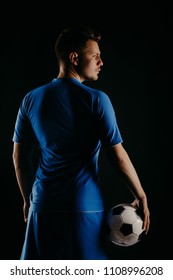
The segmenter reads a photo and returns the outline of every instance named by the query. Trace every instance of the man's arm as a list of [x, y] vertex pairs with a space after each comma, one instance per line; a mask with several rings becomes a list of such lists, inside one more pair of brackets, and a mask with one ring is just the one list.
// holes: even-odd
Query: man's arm
[[24, 203], [23, 208], [24, 217], [25, 223], [27, 220], [29, 205], [29, 196], [31, 192], [32, 186], [34, 179], [34, 171], [32, 159], [32, 155], [34, 150], [34, 146], [25, 145], [16, 143], [14, 143], [13, 148], [13, 155], [12, 155], [15, 172], [17, 180]]
[[141, 207], [144, 215], [144, 226], [143, 224], [146, 233], [148, 232], [150, 224], [150, 213], [148, 207], [147, 198], [140, 181], [136, 171], [126, 151], [122, 145], [123, 144], [119, 144], [107, 149], [106, 150], [106, 154], [109, 161], [118, 171], [123, 178], [127, 184], [127, 185], [134, 196], [136, 200], [131, 204], [135, 207]]

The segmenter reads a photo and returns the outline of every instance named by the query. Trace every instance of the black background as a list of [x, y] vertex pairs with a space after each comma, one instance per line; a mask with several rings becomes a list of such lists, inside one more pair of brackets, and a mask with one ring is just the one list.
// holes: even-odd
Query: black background
[[[110, 97], [114, 106], [125, 147], [135, 166], [147, 195], [151, 213], [151, 226], [148, 235], [139, 243], [131, 247], [125, 248], [109, 243], [109, 259], [172, 259], [172, 236], [170, 228], [172, 221], [171, 189], [172, 185], [171, 174], [172, 140], [172, 116], [171, 112], [173, 33], [173, 19], [170, 7], [150, 1], [148, 5], [131, 3], [111, 6], [89, 3], [81, 3], [78, 7], [76, 3], [56, 4], [50, 2], [45, 5], [41, 4], [38, 8], [28, 3], [18, 7], [16, 3], [5, 6], [1, 9], [1, 32], [0, 36], [1, 48], [0, 72], [1, 76], [0, 119], [0, 171], [1, 219], [0, 240], [1, 244], [0, 259], [19, 259], [24, 238], [25, 226], [22, 211], [22, 199], [17, 185], [12, 162], [12, 138], [15, 120], [19, 105], [25, 94], [33, 88], [51, 80], [58, 75], [54, 46], [55, 41], [60, 31], [72, 23], [92, 25], [102, 32], [101, 56], [104, 64], [98, 80], [90, 85], [106, 92]], [[117, 176], [109, 165], [102, 151], [100, 157], [100, 182], [107, 208], [123, 202], [130, 202], [134, 199], [122, 182]]]

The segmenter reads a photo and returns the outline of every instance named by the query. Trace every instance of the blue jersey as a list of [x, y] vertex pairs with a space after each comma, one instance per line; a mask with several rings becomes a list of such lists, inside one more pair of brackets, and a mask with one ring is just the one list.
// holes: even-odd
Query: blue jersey
[[117, 123], [114, 109], [108, 96], [103, 92], [89, 87], [72, 78], [68, 79], [65, 78], [61, 79], [58, 78], [45, 85], [39, 87], [27, 93], [21, 103], [16, 121], [14, 132], [13, 141], [22, 144], [37, 145], [39, 149], [39, 159], [37, 171], [30, 198], [32, 211], [103, 211], [103, 201], [99, 185], [98, 160], [100, 149], [102, 147], [110, 147], [122, 142], [122, 138]]

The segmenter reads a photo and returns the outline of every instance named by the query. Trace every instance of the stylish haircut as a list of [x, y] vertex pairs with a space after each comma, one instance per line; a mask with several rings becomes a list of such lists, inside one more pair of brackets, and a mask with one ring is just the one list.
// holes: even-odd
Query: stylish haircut
[[64, 29], [57, 39], [56, 43], [55, 44], [55, 52], [58, 60], [60, 59], [65, 60], [68, 58], [70, 53], [72, 52], [76, 52], [80, 53], [81, 52], [85, 49], [87, 41], [90, 40], [97, 41], [95, 42], [99, 43], [101, 39], [101, 35], [100, 32], [96, 31], [89, 27], [88, 27], [74, 26], [76, 27], [71, 27]]

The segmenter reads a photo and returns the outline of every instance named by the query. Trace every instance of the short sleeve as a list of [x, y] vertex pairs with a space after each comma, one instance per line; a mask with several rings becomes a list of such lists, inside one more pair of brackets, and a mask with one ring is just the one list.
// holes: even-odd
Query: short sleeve
[[36, 145], [36, 140], [35, 135], [34, 133], [28, 117], [25, 108], [25, 99], [24, 99], [21, 104], [19, 109], [18, 112], [15, 124], [14, 132], [12, 140], [15, 142], [22, 144]]
[[117, 122], [115, 111], [109, 97], [104, 92], [100, 92], [100, 94], [97, 101], [97, 124], [98, 134], [103, 147], [111, 147], [120, 143], [123, 141]]

